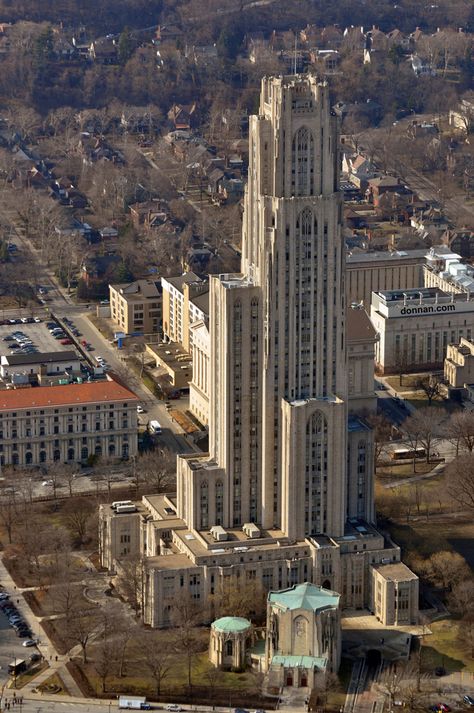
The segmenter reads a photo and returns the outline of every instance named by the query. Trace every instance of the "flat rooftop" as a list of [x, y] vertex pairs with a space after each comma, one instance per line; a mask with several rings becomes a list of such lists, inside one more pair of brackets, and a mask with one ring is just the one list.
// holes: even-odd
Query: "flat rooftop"
[[348, 269], [358, 267], [362, 264], [400, 262], [409, 262], [411, 259], [421, 263], [426, 259], [428, 253], [426, 249], [412, 249], [414, 250], [397, 251], [355, 252], [346, 256], [346, 264]]

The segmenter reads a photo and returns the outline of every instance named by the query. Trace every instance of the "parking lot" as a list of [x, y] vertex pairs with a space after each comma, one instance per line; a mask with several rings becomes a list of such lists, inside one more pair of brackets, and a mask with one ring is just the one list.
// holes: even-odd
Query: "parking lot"
[[[12, 626], [5, 612], [0, 607], [0, 663], [1, 679], [5, 680], [8, 674], [8, 666], [12, 661], [29, 660], [30, 655], [39, 653], [36, 647], [24, 647], [21, 643], [29, 637], [18, 636], [16, 631]], [[36, 637], [38, 632], [30, 632], [32, 636]], [[12, 601], [13, 605], [15, 605], [15, 600]]]
[[18, 342], [5, 340], [5, 337], [12, 336], [15, 332], [20, 332], [26, 336], [37, 350], [42, 353], [74, 350], [74, 344], [61, 344], [62, 339], [55, 339], [49, 332], [45, 320], [40, 323], [26, 324], [6, 324], [0, 325], [0, 355], [7, 355], [17, 353], [21, 353], [18, 348], [12, 348], [13, 345], [18, 344]]

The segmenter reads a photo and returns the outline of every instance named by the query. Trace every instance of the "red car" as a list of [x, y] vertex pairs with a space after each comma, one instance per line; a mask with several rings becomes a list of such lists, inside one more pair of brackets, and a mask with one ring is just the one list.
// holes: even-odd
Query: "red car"
[[87, 347], [87, 341], [85, 340], [81, 340], [81, 345], [85, 347]]
[[62, 339], [60, 342], [60, 344], [65, 345], [71, 345], [73, 343], [70, 339], [66, 338], [67, 339]]

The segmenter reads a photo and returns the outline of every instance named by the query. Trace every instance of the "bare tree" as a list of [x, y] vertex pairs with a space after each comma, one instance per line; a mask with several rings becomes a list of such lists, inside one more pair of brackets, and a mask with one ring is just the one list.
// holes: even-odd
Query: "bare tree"
[[147, 636], [143, 650], [144, 652], [145, 664], [155, 684], [156, 697], [160, 697], [162, 683], [171, 670], [173, 663], [170, 651], [164, 645], [161, 637], [158, 632], [154, 631]]
[[260, 580], [252, 579], [244, 581], [240, 578], [232, 576], [220, 578], [215, 594], [211, 596], [211, 603], [214, 610], [213, 614], [218, 617], [229, 615], [240, 616], [248, 618], [262, 619], [266, 609], [266, 593]]
[[192, 687], [192, 663], [194, 655], [201, 649], [200, 642], [196, 629], [197, 625], [201, 623], [203, 618], [203, 612], [202, 603], [200, 604], [189, 595], [185, 595], [176, 600], [171, 611], [171, 619], [175, 629], [175, 647], [178, 652], [186, 656], [187, 662], [188, 684], [190, 690]]
[[418, 389], [424, 392], [428, 400], [428, 405], [431, 406], [433, 399], [434, 399], [441, 394], [442, 381], [439, 375], [434, 374], [430, 374], [425, 377], [418, 380], [416, 385]]
[[95, 512], [94, 504], [88, 498], [78, 498], [73, 501], [67, 502], [63, 509], [62, 518], [65, 525], [68, 529], [75, 544], [82, 545], [86, 540], [89, 524], [92, 516]]
[[5, 529], [7, 534], [9, 544], [12, 544], [13, 538], [13, 533], [15, 525], [19, 524], [18, 510], [14, 488], [7, 486], [0, 489], [0, 521]]
[[366, 419], [370, 426], [372, 427], [374, 436], [374, 454], [375, 468], [380, 461], [383, 454], [384, 454], [392, 432], [392, 425], [383, 414], [370, 414]]
[[116, 661], [116, 655], [117, 651], [114, 639], [114, 635], [117, 628], [121, 623], [118, 619], [114, 611], [111, 607], [107, 607], [102, 610], [99, 627], [99, 643], [97, 647], [94, 651], [94, 667], [101, 681], [102, 687], [102, 692], [106, 692], [107, 679], [111, 672]]
[[92, 635], [99, 622], [96, 612], [90, 611], [79, 611], [69, 620], [67, 636], [71, 644], [77, 644], [81, 647], [83, 662], [85, 665], [88, 661], [87, 654]]
[[122, 621], [116, 634], [116, 652], [118, 667], [118, 676], [122, 678], [125, 674], [125, 666], [127, 658], [128, 645], [131, 639], [134, 629], [132, 622], [128, 618], [126, 621]]
[[447, 490], [452, 499], [456, 501], [461, 506], [470, 510], [474, 510], [474, 456], [472, 453], [459, 457], [450, 463], [446, 469], [446, 474]]
[[461, 616], [467, 616], [474, 619], [474, 580], [472, 576], [459, 582], [454, 585], [448, 601], [450, 610]]
[[464, 616], [461, 621], [458, 628], [458, 638], [463, 645], [468, 649], [470, 658], [474, 660], [474, 618], [471, 616]]
[[456, 411], [451, 415], [446, 431], [446, 435], [448, 439], [456, 448], [456, 456], [458, 456], [460, 449], [472, 454], [474, 450], [474, 411], [464, 411]]
[[140, 473], [140, 477], [151, 490], [154, 493], [164, 492], [175, 485], [176, 463], [176, 455], [167, 449], [161, 449], [159, 450], [149, 451], [141, 455], [137, 461], [136, 466], [136, 471]]
[[[417, 448], [421, 446], [425, 449], [426, 457], [426, 462], [429, 463], [433, 446], [441, 439], [441, 426], [442, 418], [437, 409], [433, 409], [426, 407], [417, 410], [408, 417], [402, 424], [402, 430], [405, 440], [410, 447], [416, 453]], [[414, 456], [414, 471], [415, 469], [415, 455]]]
[[454, 586], [470, 576], [470, 570], [464, 558], [456, 552], [445, 551], [441, 551], [433, 554], [421, 565], [424, 575], [432, 584], [450, 592]]
[[135, 612], [137, 616], [141, 615], [144, 597], [144, 592], [143, 592], [146, 574], [146, 558], [139, 552], [128, 555], [119, 560], [117, 586], [121, 593]]

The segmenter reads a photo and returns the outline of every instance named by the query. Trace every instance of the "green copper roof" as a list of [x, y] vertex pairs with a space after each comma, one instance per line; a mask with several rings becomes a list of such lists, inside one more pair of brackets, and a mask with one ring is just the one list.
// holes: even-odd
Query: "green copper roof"
[[220, 631], [225, 632], [232, 632], [236, 633], [245, 631], [251, 627], [251, 622], [243, 617], [235, 617], [227, 616], [219, 619], [213, 622], [212, 627]]
[[268, 601], [284, 610], [288, 610], [301, 609], [315, 611], [332, 607], [338, 607], [340, 596], [338, 593], [331, 591], [310, 583], [295, 585], [291, 588], [275, 592], [268, 593]]
[[294, 655], [276, 655], [272, 657], [271, 666], [282, 666], [286, 668], [298, 668], [312, 669], [316, 668], [322, 670], [326, 669], [328, 661], [325, 657], [300, 656]]

